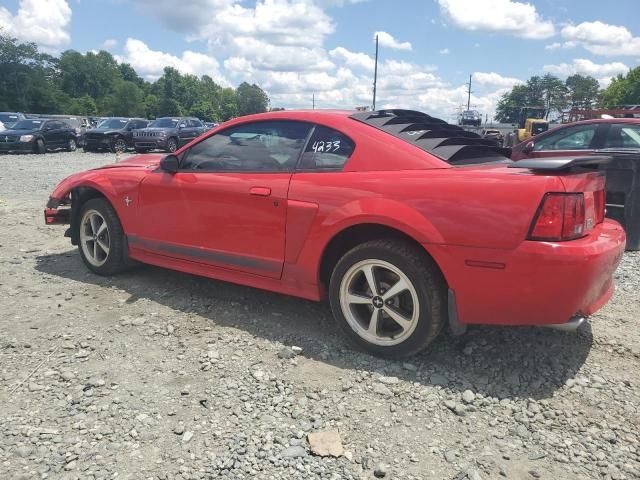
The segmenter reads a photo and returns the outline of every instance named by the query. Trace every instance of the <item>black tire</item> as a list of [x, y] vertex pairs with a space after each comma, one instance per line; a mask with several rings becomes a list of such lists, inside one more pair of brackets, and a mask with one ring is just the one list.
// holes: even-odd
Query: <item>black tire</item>
[[110, 145], [109, 150], [110, 148], [111, 153], [125, 153], [127, 149], [127, 147], [125, 139], [121, 137], [118, 137], [114, 139], [114, 140]]
[[[355, 247], [344, 255], [337, 263], [332, 274], [329, 287], [329, 295], [332, 312], [340, 328], [355, 345], [374, 355], [390, 358], [400, 358], [414, 355], [425, 348], [436, 338], [447, 322], [447, 289], [446, 282], [437, 266], [425, 251], [406, 241], [391, 239], [382, 239], [367, 242]], [[347, 281], [345, 276], [356, 266], [369, 260], [386, 262], [403, 273], [412, 285], [419, 307], [413, 329], [404, 340], [394, 345], [381, 345], [368, 341], [355, 331], [345, 316], [341, 304], [341, 291], [343, 281]], [[382, 315], [380, 323], [389, 322], [389, 317]], [[362, 308], [369, 308], [372, 313], [375, 306], [363, 305]]]
[[66, 151], [71, 152], [73, 152], [77, 150], [77, 142], [75, 138], [69, 138], [68, 143], [66, 149]]
[[34, 146], [34, 152], [37, 154], [45, 154], [46, 152], [46, 146], [44, 142], [44, 140], [39, 138], [40, 139], [36, 139]]
[[[84, 203], [80, 208], [77, 225], [78, 250], [83, 261], [88, 268], [93, 272], [100, 275], [107, 276], [122, 272], [131, 267], [132, 263], [128, 258], [124, 234], [122, 227], [116, 212], [109, 202], [103, 198], [93, 198]], [[97, 212], [103, 218], [106, 223], [107, 227], [109, 250], [103, 264], [99, 265], [92, 263], [85, 253], [81, 233], [83, 226], [83, 221], [88, 212]]]
[[136, 148], [135, 151], [140, 154], [148, 153], [149, 149], [145, 148]]
[[167, 140], [167, 146], [166, 151], [172, 153], [176, 151], [178, 147], [178, 143], [176, 139], [172, 137]]

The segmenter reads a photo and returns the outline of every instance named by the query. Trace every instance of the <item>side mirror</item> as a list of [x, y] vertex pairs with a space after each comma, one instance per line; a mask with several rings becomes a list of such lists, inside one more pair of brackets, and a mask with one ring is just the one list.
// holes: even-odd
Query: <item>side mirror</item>
[[165, 172], [173, 174], [177, 172], [179, 168], [179, 161], [177, 156], [172, 154], [164, 156], [160, 162], [160, 166], [161, 170], [165, 171]]
[[531, 141], [524, 146], [523, 151], [525, 153], [529, 153], [533, 151], [534, 145], [534, 143], [535, 142]]
[[186, 128], [186, 124], [185, 123], [181, 123], [178, 128], [181, 129]]

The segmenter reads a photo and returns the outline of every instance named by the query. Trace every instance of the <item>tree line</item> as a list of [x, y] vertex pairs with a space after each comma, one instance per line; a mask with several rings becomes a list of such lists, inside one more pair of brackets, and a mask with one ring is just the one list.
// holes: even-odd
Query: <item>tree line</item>
[[0, 111], [13, 111], [46, 114], [67, 114], [89, 116], [116, 116], [154, 118], [164, 116], [193, 116], [208, 121], [221, 122], [240, 115], [265, 112], [269, 105], [269, 96], [257, 85], [243, 82], [236, 88], [222, 87], [206, 74], [200, 77], [181, 73], [173, 67], [166, 67], [162, 76], [156, 82], [149, 82], [140, 77], [130, 64], [117, 62], [111, 54], [105, 51], [81, 53], [71, 50], [65, 51], [57, 57], [41, 52], [34, 43], [21, 43], [15, 38], [0, 34]]
[[623, 105], [640, 105], [640, 66], [626, 74], [617, 76], [606, 89], [601, 89], [598, 81], [594, 77], [577, 74], [570, 76], [564, 81], [553, 75], [533, 76], [523, 84], [514, 86], [510, 91], [503, 95], [498, 103], [495, 117], [498, 122], [509, 123], [518, 123], [521, 107], [541, 107], [545, 112], [545, 118], [549, 119], [550, 115], [568, 109], [614, 108]]

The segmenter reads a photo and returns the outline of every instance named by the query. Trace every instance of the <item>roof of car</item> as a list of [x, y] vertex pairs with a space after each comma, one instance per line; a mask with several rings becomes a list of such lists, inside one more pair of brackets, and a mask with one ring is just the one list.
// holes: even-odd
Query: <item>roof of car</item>
[[566, 127], [586, 124], [599, 123], [634, 123], [632, 124], [640, 123], [640, 118], [600, 118], [594, 119], [585, 120], [563, 124], [556, 128], [562, 128]]

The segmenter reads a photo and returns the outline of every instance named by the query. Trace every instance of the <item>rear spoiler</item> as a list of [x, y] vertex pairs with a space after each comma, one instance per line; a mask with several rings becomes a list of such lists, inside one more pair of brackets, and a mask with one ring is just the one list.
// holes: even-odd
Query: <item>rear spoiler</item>
[[508, 168], [524, 168], [533, 170], [552, 171], [563, 171], [578, 167], [595, 167], [611, 162], [612, 156], [596, 155], [591, 156], [573, 157], [555, 157], [527, 159], [514, 162]]

